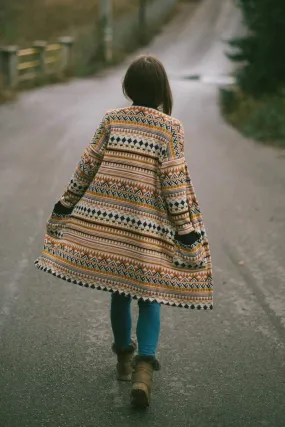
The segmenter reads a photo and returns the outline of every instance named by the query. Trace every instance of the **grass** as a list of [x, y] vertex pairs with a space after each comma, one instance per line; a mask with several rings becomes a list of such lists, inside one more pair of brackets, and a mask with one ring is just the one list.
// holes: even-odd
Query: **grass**
[[266, 95], [256, 98], [243, 93], [235, 87], [220, 90], [220, 104], [222, 113], [226, 121], [239, 131], [244, 136], [255, 140], [264, 143], [280, 147], [285, 148], [285, 95], [281, 93], [278, 95]]
[[[35, 40], [43, 40], [52, 41], [62, 35], [70, 34], [76, 29], [91, 25], [96, 26], [99, 22], [100, 0], [32, 0], [25, 0], [23, 3], [18, 0], [9, 0], [5, 8], [5, 14], [2, 18], [1, 33], [1, 44], [17, 44], [24, 47], [29, 45]], [[112, 0], [113, 14], [115, 19], [137, 8], [138, 9], [139, 0]]]
[[3, 79], [0, 71], [0, 104], [2, 104], [12, 99], [13, 99], [13, 93], [10, 91], [4, 89], [3, 84]]
[[[10, 0], [9, 4], [10, 12], [10, 20], [5, 21], [4, 36], [4, 44], [17, 44], [22, 48], [31, 46], [32, 41], [36, 39], [54, 43], [58, 36], [67, 35], [73, 36], [75, 41], [72, 51], [73, 63], [72, 72], [65, 79], [71, 75], [82, 77], [95, 74], [107, 65], [102, 61], [99, 30], [100, 32], [98, 8], [99, 0], [54, 0], [25, 0], [25, 6], [16, 0]], [[148, 26], [144, 38], [138, 31], [138, 13], [140, 0], [112, 0], [114, 23], [114, 44], [112, 65], [120, 63], [126, 55], [134, 51], [139, 47], [147, 45], [151, 40], [161, 29], [162, 25], [169, 21], [177, 9], [171, 9], [167, 15], [162, 17], [158, 16], [156, 22]], [[28, 81], [21, 83], [18, 89], [27, 89], [63, 80], [57, 76], [49, 76], [40, 80]], [[0, 102], [4, 102], [7, 98], [6, 94], [1, 93], [1, 80], [0, 83]], [[150, 3], [155, 0], [146, 0]]]
[[16, 98], [16, 93], [12, 91], [4, 90], [0, 88], [0, 105], [13, 100]]

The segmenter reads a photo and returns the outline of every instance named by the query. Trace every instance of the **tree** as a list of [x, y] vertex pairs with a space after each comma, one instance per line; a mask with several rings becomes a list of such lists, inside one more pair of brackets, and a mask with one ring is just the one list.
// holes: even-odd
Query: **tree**
[[266, 93], [272, 94], [277, 93], [285, 86], [285, 0], [238, 0], [239, 6], [242, 10], [244, 22], [248, 29], [247, 35], [234, 39], [229, 42], [234, 51], [227, 56], [236, 62], [242, 62], [243, 66], [237, 72], [237, 78], [238, 84], [243, 91], [256, 97]]

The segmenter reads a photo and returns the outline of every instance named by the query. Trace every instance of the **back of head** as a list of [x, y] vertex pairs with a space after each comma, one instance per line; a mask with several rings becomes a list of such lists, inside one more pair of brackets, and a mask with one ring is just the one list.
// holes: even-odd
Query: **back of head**
[[172, 94], [165, 68], [159, 60], [151, 56], [143, 55], [134, 60], [129, 67], [123, 81], [123, 91], [126, 97], [132, 100], [135, 105], [146, 106], [146, 107], [157, 108], [161, 107], [164, 113], [171, 115], [173, 102], [172, 98]]

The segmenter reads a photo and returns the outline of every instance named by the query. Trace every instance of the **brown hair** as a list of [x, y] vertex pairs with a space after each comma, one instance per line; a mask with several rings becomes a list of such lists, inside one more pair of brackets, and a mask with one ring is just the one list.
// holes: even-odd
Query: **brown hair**
[[162, 107], [163, 112], [171, 116], [173, 101], [172, 94], [168, 78], [164, 67], [160, 61], [154, 57], [146, 55], [143, 55], [134, 60], [129, 67], [123, 81], [123, 91], [126, 97], [132, 100], [134, 104], [154, 108]]

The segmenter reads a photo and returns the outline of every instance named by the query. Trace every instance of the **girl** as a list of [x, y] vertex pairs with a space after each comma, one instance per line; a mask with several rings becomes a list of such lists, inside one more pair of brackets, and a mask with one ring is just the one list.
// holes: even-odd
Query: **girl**
[[[84, 287], [111, 291], [111, 323], [114, 337], [113, 350], [117, 356], [117, 379], [123, 381], [132, 380], [131, 402], [136, 407], [144, 408], [149, 406], [153, 373], [159, 366], [156, 356], [160, 330], [160, 314], [161, 304], [196, 309], [212, 309], [212, 268], [208, 240], [184, 156], [184, 136], [182, 124], [171, 116], [172, 106], [172, 94], [164, 67], [155, 57], [141, 56], [130, 65], [123, 82], [124, 95], [133, 102], [130, 107], [107, 111], [92, 140], [84, 152], [66, 189], [49, 218], [42, 255], [35, 262], [38, 268], [64, 280]], [[139, 314], [136, 332], [138, 345], [132, 340], [131, 307], [132, 298], [138, 300]]]

